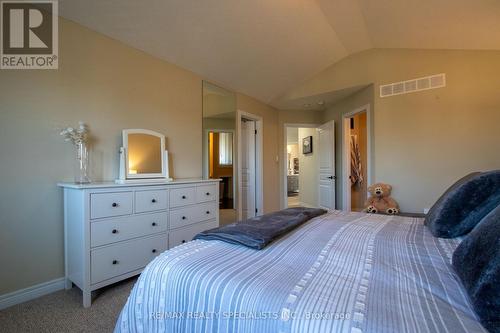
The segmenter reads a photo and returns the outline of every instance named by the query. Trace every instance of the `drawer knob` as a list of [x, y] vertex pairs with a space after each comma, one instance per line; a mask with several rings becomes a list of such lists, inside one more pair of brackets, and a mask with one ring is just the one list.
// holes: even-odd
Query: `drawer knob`
[[206, 214], [210, 214], [210, 211], [206, 211]]
[[112, 207], [118, 207], [119, 206], [118, 203], [114, 202], [113, 204], [112, 202]]
[[118, 260], [113, 260], [112, 264], [115, 265], [119, 263]]
[[182, 240], [181, 244], [182, 243], [186, 243], [186, 240]]
[[117, 229], [113, 229], [112, 232], [114, 234], [118, 233], [118, 230]]
[[209, 196], [211, 194], [208, 192], [206, 192], [206, 195]]
[[185, 220], [186, 218], [186, 216], [182, 216], [182, 220]]
[[182, 199], [186, 199], [186, 196], [184, 195], [183, 194]]
[[154, 222], [152, 224], [153, 228], [155, 226], [157, 226], [157, 224], [158, 223]]
[[157, 251], [158, 250], [154, 249], [153, 248], [152, 253], [156, 253]]
[[152, 199], [151, 201], [152, 203], [156, 203], [157, 202], [156, 199]]

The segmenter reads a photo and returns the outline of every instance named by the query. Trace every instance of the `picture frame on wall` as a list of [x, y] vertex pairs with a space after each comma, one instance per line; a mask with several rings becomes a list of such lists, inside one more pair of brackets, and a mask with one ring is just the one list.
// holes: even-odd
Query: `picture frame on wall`
[[307, 136], [302, 139], [302, 150], [303, 154], [309, 154], [313, 152], [313, 137], [311, 136]]

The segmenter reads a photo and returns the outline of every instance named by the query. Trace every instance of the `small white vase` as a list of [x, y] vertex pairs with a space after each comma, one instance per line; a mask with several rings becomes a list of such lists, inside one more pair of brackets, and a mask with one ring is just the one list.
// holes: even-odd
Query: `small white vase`
[[84, 184], [92, 182], [89, 177], [89, 150], [87, 144], [83, 142], [76, 144], [76, 154], [75, 177], [75, 183], [80, 184]]

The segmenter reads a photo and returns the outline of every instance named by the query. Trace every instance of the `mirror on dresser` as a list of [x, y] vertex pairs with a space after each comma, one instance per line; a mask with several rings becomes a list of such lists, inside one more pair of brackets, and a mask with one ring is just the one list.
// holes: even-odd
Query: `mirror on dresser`
[[221, 179], [219, 186], [219, 207], [220, 225], [228, 224], [236, 221], [237, 217], [236, 206], [235, 175], [236, 169], [234, 164], [236, 157], [235, 153], [236, 149], [236, 137], [235, 133], [236, 123], [236, 95], [237, 94], [205, 81], [203, 83], [203, 179]]
[[125, 129], [122, 131], [123, 141], [123, 145], [120, 150], [120, 160], [119, 179], [115, 182], [120, 183], [126, 183], [139, 180], [150, 179], [156, 180], [162, 182], [166, 180], [170, 180], [168, 166], [168, 153], [165, 149], [165, 135], [146, 129]]

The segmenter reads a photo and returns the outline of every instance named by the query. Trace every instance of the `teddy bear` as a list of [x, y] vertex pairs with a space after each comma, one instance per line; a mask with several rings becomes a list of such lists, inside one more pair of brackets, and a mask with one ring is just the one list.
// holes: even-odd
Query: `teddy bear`
[[371, 195], [367, 200], [365, 204], [365, 212], [372, 213], [380, 213], [392, 215], [395, 215], [399, 213], [399, 207], [397, 202], [390, 196], [392, 188], [392, 186], [387, 184], [381, 183], [377, 183], [368, 187], [368, 190]]

